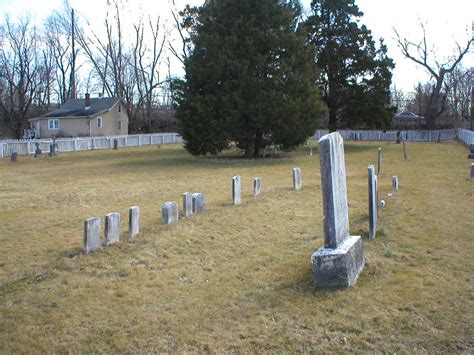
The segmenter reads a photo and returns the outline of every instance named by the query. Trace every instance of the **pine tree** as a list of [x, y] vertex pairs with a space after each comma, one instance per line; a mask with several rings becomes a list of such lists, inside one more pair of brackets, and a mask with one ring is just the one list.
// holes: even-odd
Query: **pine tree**
[[390, 97], [391, 71], [394, 67], [393, 61], [387, 56], [387, 49], [382, 40], [377, 50], [370, 31], [365, 25], [359, 26], [359, 18], [364, 15], [358, 8], [354, 0], [313, 0], [311, 6], [312, 14], [307, 18], [306, 25], [310, 45], [314, 46], [316, 53], [315, 61], [323, 73], [320, 83], [323, 99], [329, 108], [329, 131], [334, 131], [338, 128], [346, 127], [353, 128], [388, 128], [395, 110], [390, 105]]
[[190, 25], [192, 51], [185, 61], [185, 80], [175, 83], [175, 100], [177, 107], [176, 113], [181, 133], [186, 142], [185, 147], [194, 155], [216, 154], [235, 142], [244, 152], [245, 157], [260, 157], [262, 149], [269, 145], [277, 145], [284, 149], [291, 149], [303, 143], [317, 129], [319, 117], [325, 112], [315, 83], [319, 76], [314, 61], [314, 53], [305, 47], [305, 35], [298, 30], [299, 3], [295, 1], [269, 0], [207, 0], [203, 6], [188, 11], [189, 16], [184, 22]]

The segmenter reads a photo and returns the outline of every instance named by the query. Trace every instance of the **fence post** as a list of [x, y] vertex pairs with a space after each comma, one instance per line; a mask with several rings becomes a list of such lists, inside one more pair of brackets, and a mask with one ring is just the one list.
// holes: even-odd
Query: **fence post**
[[27, 156], [31, 155], [30, 154], [30, 141], [28, 141], [27, 144]]
[[91, 147], [93, 151], [95, 148], [95, 143], [94, 138], [91, 138]]
[[379, 130], [379, 141], [381, 141], [381, 132]]
[[141, 144], [141, 135], [138, 135], [138, 145], [140, 148]]
[[176, 143], [176, 134], [173, 134], [173, 143]]
[[4, 156], [4, 144], [2, 144], [4, 143], [0, 144], [0, 158], [3, 158]]
[[128, 147], [128, 140], [126, 136], [124, 140], [125, 144], [125, 147]]
[[429, 131], [429, 142], [433, 141], [432, 140], [432, 133], [433, 132]]

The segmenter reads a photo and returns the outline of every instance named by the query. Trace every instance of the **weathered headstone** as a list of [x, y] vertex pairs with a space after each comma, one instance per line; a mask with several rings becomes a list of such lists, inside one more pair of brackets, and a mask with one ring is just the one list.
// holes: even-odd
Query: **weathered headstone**
[[375, 238], [377, 221], [377, 205], [376, 188], [375, 169], [373, 165], [368, 165], [368, 185], [369, 207], [369, 239], [372, 240]]
[[257, 178], [254, 178], [254, 188], [253, 195], [254, 197], [258, 197], [261, 193], [261, 179], [259, 177], [255, 177]]
[[[375, 187], [375, 192], [376, 204], [378, 205], [379, 198], [377, 197], [379, 197], [378, 180], [378, 175], [375, 175], [374, 179]], [[378, 217], [378, 209], [376, 209], [377, 215]]]
[[400, 144], [401, 143], [401, 139], [400, 138], [401, 132], [399, 131], [397, 131], [396, 135], [397, 139], [396, 140], [396, 144]]
[[185, 192], [184, 194], [183, 192], [183, 214], [186, 218], [191, 216], [193, 212], [193, 198], [192, 196], [193, 194], [189, 192]]
[[302, 186], [301, 173], [301, 169], [299, 168], [294, 168], [292, 172], [293, 176], [293, 185], [295, 190], [300, 190]]
[[129, 237], [132, 238], [138, 235], [140, 231], [140, 211], [138, 206], [132, 206], [129, 210]]
[[382, 167], [382, 150], [380, 146], [378, 149], [378, 158], [377, 163], [378, 161], [377, 167], [378, 165], [377, 174], [378, 175], [379, 175]]
[[311, 145], [309, 148], [309, 156], [312, 156], [313, 155], [313, 151]]
[[474, 163], [472, 163], [471, 166], [471, 179], [474, 179]]
[[36, 142], [38, 143], [35, 143], [35, 158], [42, 157], [42, 150], [40, 148], [40, 143]]
[[406, 145], [405, 140], [402, 141], [403, 146], [403, 150], [404, 158], [405, 161], [408, 160], [408, 155]]
[[233, 205], [237, 205], [241, 204], [241, 177], [239, 176], [234, 176], [232, 179], [232, 203]]
[[343, 139], [339, 133], [335, 132], [324, 136], [318, 141], [319, 145], [322, 189], [323, 197], [324, 246], [314, 253], [311, 258], [314, 282], [318, 286], [349, 286], [354, 284], [363, 268], [364, 264], [363, 246], [360, 236], [350, 236], [346, 184]]
[[101, 245], [100, 244], [100, 226], [101, 222], [99, 217], [94, 217], [89, 219], [84, 222], [84, 237], [83, 250], [85, 254], [100, 249]]
[[192, 196], [192, 209], [193, 213], [199, 213], [203, 212], [205, 208], [204, 201], [204, 194], [202, 193], [193, 193]]
[[474, 159], [474, 144], [470, 144], [470, 154], [468, 155], [468, 159]]
[[105, 239], [104, 243], [107, 247], [118, 242], [120, 238], [120, 213], [113, 212], [115, 213], [110, 213], [105, 216], [105, 228], [104, 233]]
[[49, 145], [49, 156], [57, 155], [56, 154], [56, 143], [53, 143]]
[[113, 142], [113, 150], [118, 150], [118, 139], [114, 139]]
[[398, 176], [393, 176], [392, 179], [392, 185], [394, 189], [394, 190], [398, 190], [399, 188]]
[[178, 206], [176, 202], [164, 202], [162, 208], [162, 220], [163, 224], [173, 224], [178, 223], [179, 218], [178, 211]]
[[18, 153], [14, 151], [14, 152], [11, 153], [11, 157], [9, 158], [11, 158], [11, 162], [17, 162], [17, 159]]

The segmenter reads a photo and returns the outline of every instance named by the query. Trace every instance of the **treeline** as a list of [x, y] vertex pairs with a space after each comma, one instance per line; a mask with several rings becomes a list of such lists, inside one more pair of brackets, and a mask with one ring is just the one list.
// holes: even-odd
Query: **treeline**
[[121, 97], [124, 101], [129, 119], [129, 132], [137, 132], [168, 131], [177, 129], [171, 107], [171, 97], [169, 89], [170, 70], [163, 78], [170, 61], [164, 54], [169, 30], [161, 22], [160, 17], [150, 18], [140, 17], [135, 24], [124, 20], [124, 6], [120, 0], [107, 2], [107, 13], [101, 27], [91, 27], [86, 18], [78, 17], [66, 2], [63, 9], [55, 11], [40, 25], [35, 24], [29, 16], [13, 18], [7, 15], [0, 21], [0, 134], [12, 137], [21, 137], [23, 128], [28, 128], [27, 119], [56, 108], [70, 98], [81, 98], [86, 92], [95, 96]]

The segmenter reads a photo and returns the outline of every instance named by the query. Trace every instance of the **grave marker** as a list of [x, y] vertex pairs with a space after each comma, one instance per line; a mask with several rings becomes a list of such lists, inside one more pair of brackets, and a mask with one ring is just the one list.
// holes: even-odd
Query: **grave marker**
[[398, 176], [393, 176], [392, 179], [392, 185], [394, 189], [394, 190], [398, 191], [399, 187]]
[[173, 224], [178, 223], [179, 218], [178, 211], [178, 206], [176, 202], [164, 202], [162, 208], [162, 223], [165, 224]]
[[254, 197], [258, 197], [261, 193], [261, 179], [259, 177], [255, 177], [257, 178], [254, 178], [254, 190], [253, 195]]
[[138, 235], [139, 234], [140, 226], [140, 211], [138, 206], [134, 206], [129, 209], [129, 237], [132, 238]]
[[105, 224], [104, 233], [105, 239], [104, 243], [106, 247], [119, 242], [120, 237], [120, 213], [114, 212], [115, 213], [110, 213], [105, 216]]
[[474, 159], [474, 144], [470, 144], [470, 154], [468, 155], [468, 159]]
[[203, 212], [205, 208], [204, 203], [204, 197], [203, 193], [193, 193], [192, 196], [192, 212], [195, 213], [199, 213]]
[[377, 217], [377, 205], [376, 188], [375, 169], [373, 165], [368, 165], [368, 189], [369, 195], [368, 193], [369, 199], [369, 239], [372, 240], [375, 238], [376, 231]]
[[17, 162], [17, 159], [18, 153], [15, 151], [11, 153], [11, 157], [9, 158], [11, 158], [11, 162]]
[[192, 196], [193, 194], [189, 192], [185, 192], [183, 195], [183, 214], [186, 218], [191, 216], [193, 212], [193, 198]]
[[235, 205], [240, 205], [241, 203], [241, 177], [239, 176], [234, 176], [232, 179], [232, 204]]
[[101, 222], [99, 217], [94, 217], [89, 219], [84, 222], [84, 241], [83, 250], [85, 254], [87, 254], [93, 251], [100, 249], [100, 226]]
[[382, 167], [382, 151], [381, 147], [378, 147], [378, 164], [377, 175], [379, 175]]
[[474, 163], [472, 163], [471, 166], [471, 179], [474, 179]]
[[320, 154], [321, 177], [323, 198], [324, 246], [314, 253], [311, 258], [314, 282], [318, 286], [349, 286], [354, 284], [363, 268], [364, 264], [363, 246], [360, 236], [349, 236], [349, 224], [345, 169], [343, 139], [339, 133], [335, 132], [324, 136], [318, 141]]
[[293, 176], [293, 185], [295, 190], [300, 190], [302, 186], [301, 175], [301, 169], [299, 168], [294, 168], [292, 172]]

